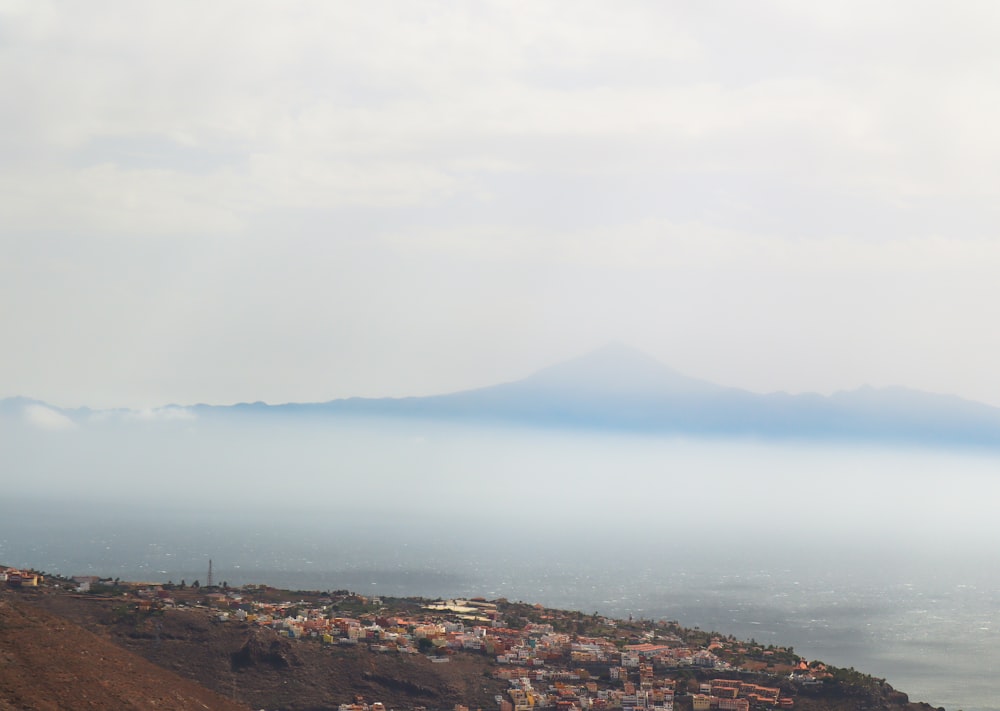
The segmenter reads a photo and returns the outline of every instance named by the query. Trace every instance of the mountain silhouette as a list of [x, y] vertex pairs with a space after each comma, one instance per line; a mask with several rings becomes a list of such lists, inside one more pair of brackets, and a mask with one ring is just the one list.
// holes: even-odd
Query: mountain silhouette
[[832, 395], [775, 393], [760, 394], [685, 376], [640, 351], [614, 343], [587, 354], [542, 369], [520, 380], [461, 392], [423, 397], [336, 400], [324, 403], [269, 406], [262, 403], [241, 406], [246, 412], [284, 412], [304, 415], [331, 414], [354, 416], [418, 417], [471, 422], [514, 424], [533, 427], [582, 428], [668, 435], [826, 440], [839, 439], [937, 444], [1000, 445], [1000, 409], [950, 395], [940, 395], [898, 387], [877, 389], [868, 386]]
[[[817, 394], [755, 393], [689, 377], [634, 349], [614, 343], [587, 354], [542, 369], [521, 380], [442, 395], [395, 398], [348, 398], [319, 403], [294, 403], [271, 405], [261, 402], [224, 406], [196, 405], [186, 409], [207, 419], [259, 417], [314, 418], [326, 416], [415, 418], [534, 427], [606, 430], [662, 435], [709, 437], [750, 437], [770, 439], [851, 440], [947, 445], [1000, 446], [1000, 409], [950, 395], [933, 394], [900, 387], [880, 388], [864, 387], [827, 396]], [[11, 413], [28, 400], [22, 397], [0, 401], [0, 413]], [[91, 410], [55, 410], [77, 420]]]

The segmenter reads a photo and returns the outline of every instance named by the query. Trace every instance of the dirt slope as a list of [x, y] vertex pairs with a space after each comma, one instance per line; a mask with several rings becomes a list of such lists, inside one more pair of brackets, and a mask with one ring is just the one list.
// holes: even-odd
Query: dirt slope
[[[422, 655], [371, 652], [364, 647], [322, 646], [313, 640], [289, 640], [268, 629], [232, 621], [219, 624], [210, 610], [202, 608], [172, 609], [159, 614], [141, 614], [122, 600], [44, 592], [24, 593], [0, 595], [0, 709], [239, 709], [229, 698], [268, 711], [331, 711], [361, 695], [367, 702], [381, 701], [390, 709], [452, 709], [457, 702], [488, 710], [497, 708], [493, 696], [503, 694], [508, 684], [492, 678], [490, 661], [482, 654], [455, 654], [448, 663], [434, 663]], [[934, 711], [925, 704], [909, 703], [906, 696], [884, 685], [869, 689], [824, 687], [813, 690], [788, 689], [800, 711]], [[677, 711], [691, 711], [690, 697], [678, 697]]]
[[171, 609], [161, 616], [144, 616], [122, 611], [122, 603], [68, 595], [36, 595], [30, 604], [42, 606], [75, 622], [155, 664], [255, 708], [273, 711], [331, 711], [361, 695], [368, 703], [381, 700], [387, 708], [409, 709], [419, 705], [432, 709], [452, 709], [457, 702], [488, 709], [496, 708], [494, 696], [505, 692], [508, 683], [493, 679], [487, 657], [479, 655], [456, 655], [446, 664], [437, 664], [422, 656], [372, 652], [364, 647], [323, 647], [315, 641], [292, 641], [266, 629], [239, 622], [216, 623], [207, 609]]
[[53, 711], [68, 709], [85, 711], [114, 709], [143, 711], [192, 710], [247, 711], [248, 707], [233, 702], [191, 681], [159, 667], [66, 620], [19, 599], [16, 595], [0, 594], [0, 711]]

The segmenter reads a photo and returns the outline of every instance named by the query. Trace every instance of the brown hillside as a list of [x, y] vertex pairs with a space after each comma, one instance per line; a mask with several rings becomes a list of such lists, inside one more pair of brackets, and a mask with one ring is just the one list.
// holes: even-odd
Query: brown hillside
[[16, 595], [0, 594], [0, 711], [57, 711], [61, 709], [87, 710], [95, 709], [204, 711], [208, 709], [224, 711], [247, 711], [248, 707], [233, 702], [191, 681], [159, 667], [64, 619], [18, 599]]
[[[337, 711], [339, 705], [359, 696], [369, 702], [382, 701], [388, 709], [449, 709], [460, 703], [473, 708], [496, 709], [495, 695], [504, 694], [508, 684], [492, 678], [493, 665], [487, 655], [457, 652], [445, 663], [435, 663], [421, 654], [378, 653], [362, 646], [321, 645], [317, 640], [292, 640], [266, 628], [235, 621], [218, 622], [218, 612], [200, 606], [141, 613], [129, 599], [67, 594], [54, 590], [24, 591], [0, 595], [0, 665], [0, 709], [236, 709], [230, 699], [272, 711]], [[906, 696], [874, 678], [863, 687], [827, 684], [815, 689], [799, 689], [786, 679], [773, 680], [794, 698], [797, 711], [935, 711], [925, 704], [910, 703]], [[677, 697], [677, 711], [691, 711], [691, 696]], [[690, 683], [712, 677], [712, 672], [696, 672]]]
[[480, 655], [454, 655], [447, 664], [435, 664], [424, 656], [371, 652], [365, 647], [324, 647], [314, 641], [289, 640], [268, 629], [237, 622], [215, 623], [209, 610], [197, 608], [167, 610], [162, 616], [147, 616], [125, 611], [122, 602], [59, 594], [34, 596], [32, 603], [66, 617], [151, 662], [253, 707], [289, 711], [331, 711], [361, 695], [369, 703], [381, 700], [389, 709], [422, 706], [432, 709], [449, 709], [460, 703], [483, 708], [496, 708], [495, 695], [504, 693], [508, 683], [493, 679], [488, 659]]

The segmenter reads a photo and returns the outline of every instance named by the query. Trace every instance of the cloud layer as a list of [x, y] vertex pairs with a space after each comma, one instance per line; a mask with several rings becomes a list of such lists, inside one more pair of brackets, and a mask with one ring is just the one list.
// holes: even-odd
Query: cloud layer
[[803, 5], [778, 1], [742, 6], [710, 2], [682, 8], [656, 3], [449, 3], [174, 3], [153, 8], [108, 0], [83, 6], [42, 0], [0, 4], [0, 294], [7, 305], [0, 326], [17, 346], [0, 353], [0, 394], [26, 394], [69, 405], [155, 407], [167, 402], [324, 399], [335, 396], [428, 393], [506, 380], [613, 339], [626, 341], [691, 374], [755, 389], [823, 390], [895, 382], [1000, 403], [1000, 381], [988, 374], [1000, 351], [991, 305], [1000, 301], [998, 219], [1000, 14], [987, 2], [944, 8], [930, 3]]
[[70, 418], [54, 409], [38, 404], [30, 404], [23, 409], [24, 420], [29, 424], [37, 428], [45, 430], [68, 430], [75, 429], [76, 425]]

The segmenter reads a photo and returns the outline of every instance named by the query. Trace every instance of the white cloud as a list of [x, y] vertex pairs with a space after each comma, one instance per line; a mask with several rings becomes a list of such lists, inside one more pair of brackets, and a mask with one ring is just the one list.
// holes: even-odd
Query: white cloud
[[[1000, 358], [994, 339], [981, 326], [986, 308], [1000, 299], [984, 276], [1000, 269], [1000, 21], [991, 5], [699, 3], [683, 9], [657, 2], [281, 3], [227, 1], [146, 6], [115, 0], [84, 4], [38, 1], [0, 5], [0, 301], [17, 305], [0, 316], [0, 328], [19, 347], [0, 353], [7, 391], [80, 404], [145, 406], [162, 402], [311, 399], [316, 391], [339, 395], [433, 391], [486, 383], [616, 337], [664, 354], [681, 349], [679, 366], [719, 359], [714, 377], [727, 382], [721, 357], [696, 351], [756, 352], [745, 381], [808, 388], [806, 375], [795, 381], [809, 355], [800, 347], [783, 365], [773, 366], [769, 353], [796, 349], [797, 340], [837, 347], [844, 374], [805, 373], [843, 386], [867, 381], [874, 351], [886, 362], [908, 362], [914, 382], [1000, 399], [1000, 383], [951, 365], [955, 352]], [[928, 333], [948, 333], [954, 344], [934, 345], [935, 359], [911, 358], [916, 345], [929, 352]], [[740, 348], [721, 347], [714, 333], [739, 333]], [[681, 346], [647, 335], [671, 329]], [[445, 350], [464, 366], [441, 362]]]
[[40, 429], [56, 431], [76, 429], [76, 425], [69, 417], [51, 408], [38, 404], [32, 404], [24, 407], [24, 417], [26, 422], [31, 425]]
[[460, 256], [481, 263], [574, 265], [596, 269], [667, 273], [672, 270], [758, 270], [788, 273], [826, 272], [830, 273], [875, 272], [919, 274], [943, 270], [963, 270], [980, 273], [1000, 271], [1000, 240], [985, 238], [952, 239], [940, 235], [888, 236], [876, 239], [826, 232], [818, 225], [816, 234], [786, 236], [717, 227], [700, 221], [674, 222], [667, 220], [646, 220], [636, 223], [569, 231], [548, 231], [475, 225], [436, 230], [411, 230], [383, 235], [382, 239], [404, 253]]
[[[180, 2], [152, 10], [108, 1], [95, 8], [53, 3], [8, 6], [0, 78], [4, 82], [1, 186], [19, 199], [6, 201], [5, 222], [21, 227], [54, 228], [201, 232], [243, 228], [267, 209], [435, 205], [452, 196], [479, 194], [477, 175], [458, 165], [554, 172], [644, 171], [652, 179], [710, 171], [882, 193], [888, 199], [995, 196], [1000, 150], [1000, 96], [988, 68], [1000, 58], [995, 47], [938, 38], [933, 45], [959, 64], [937, 72], [918, 62], [926, 45], [893, 29], [899, 13], [852, 10], [807, 12], [777, 3], [714, 17], [673, 13], [654, 4], [577, 3], [572, 13], [555, 3], [457, 5], [419, 2], [402, 12], [397, 4], [214, 4], [212, 9]], [[94, 141], [139, 135], [156, 136], [209, 157], [224, 143], [232, 159], [208, 162], [198, 176], [172, 165], [129, 166], [114, 152], [79, 162]], [[994, 20], [972, 8], [943, 23], [957, 35], [983, 31]], [[933, 39], [940, 13], [924, 8], [918, 38]], [[799, 54], [776, 66], [769, 58], [781, 46]], [[745, 24], [732, 47], [729, 25]]]
[[196, 414], [188, 408], [176, 406], [165, 406], [167, 407], [149, 408], [126, 412], [126, 419], [131, 419], [145, 421], [189, 421], [197, 419]]
[[197, 419], [197, 415], [189, 408], [171, 405], [172, 406], [142, 408], [138, 409], [121, 409], [95, 410], [90, 413], [88, 421], [96, 424], [102, 423], [128, 421], [141, 422], [157, 422], [192, 421]]
[[164, 234], [198, 232], [230, 232], [245, 226], [247, 214], [239, 210], [237, 205], [227, 205], [227, 176], [192, 177], [165, 170], [129, 170], [113, 164], [103, 164], [79, 169], [52, 167], [46, 169], [28, 168], [19, 173], [0, 171], [0, 189], [9, 199], [0, 202], [0, 217], [10, 230], [27, 231], [66, 230], [74, 227], [103, 233], [146, 234]]

